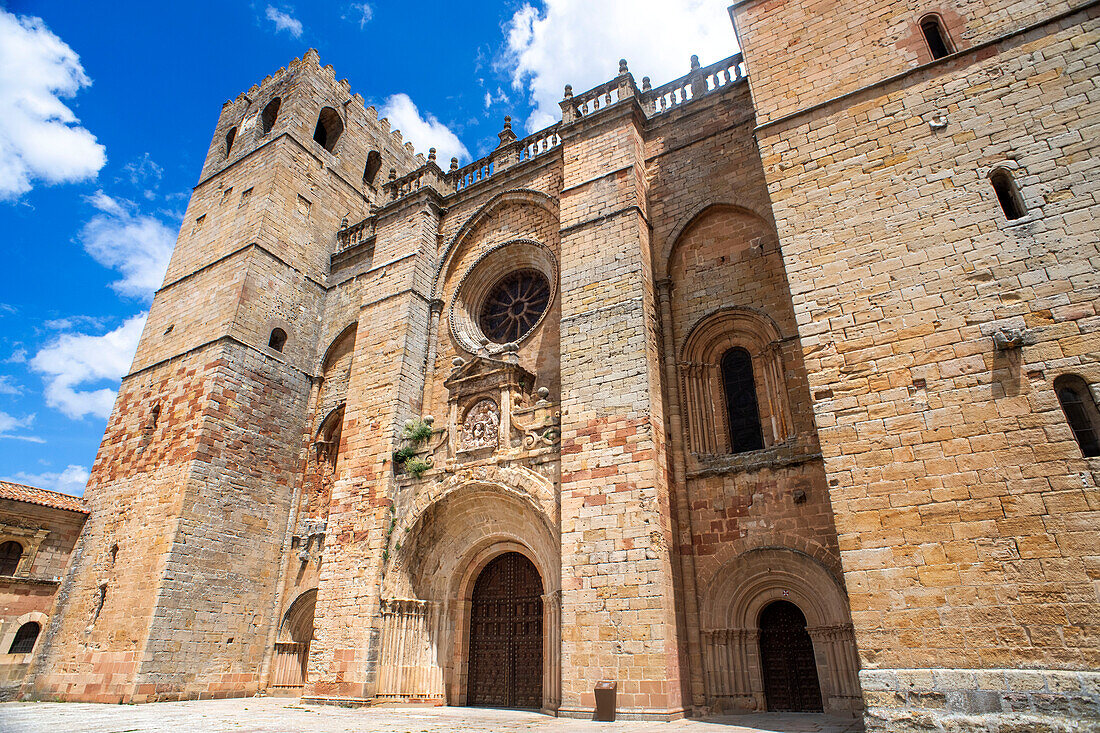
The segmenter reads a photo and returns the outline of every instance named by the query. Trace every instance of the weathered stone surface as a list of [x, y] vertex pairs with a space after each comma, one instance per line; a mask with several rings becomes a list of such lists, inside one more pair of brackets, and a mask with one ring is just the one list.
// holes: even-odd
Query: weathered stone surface
[[[525, 554], [541, 581], [543, 649], [519, 655], [541, 665], [543, 710], [589, 717], [598, 680], [615, 679], [621, 714], [640, 719], [778, 708], [792, 661], [776, 662], [764, 610], [796, 605], [807, 701], [793, 703], [851, 717], [866, 706], [868, 726], [881, 730], [963, 730], [1034, 723], [1068, 731], [1097, 711], [1097, 459], [1083, 457], [1052, 386], [1062, 374], [1100, 383], [1096, 135], [1097, 11], [1064, 14], [1060, 2], [937, 10], [958, 54], [929, 65], [915, 12], [898, 2], [846, 7], [843, 12], [749, 0], [734, 7], [753, 81], [746, 84], [739, 55], [658, 88], [638, 90], [629, 71], [562, 102], [562, 122], [519, 141], [507, 129], [490, 157], [446, 172], [416, 153], [310, 53], [224, 108], [166, 280], [109, 424], [88, 491], [92, 511], [52, 645], [40, 657], [28, 695], [102, 701], [241, 695], [264, 689], [320, 702], [468, 702], [473, 597], [481, 570], [505, 551]], [[492, 343], [484, 303], [506, 275], [547, 285], [549, 304], [512, 343]], [[1014, 175], [1028, 215], [1007, 222], [988, 177], [998, 166]], [[313, 141], [314, 126], [343, 114], [336, 145]], [[268, 133], [253, 119], [278, 95], [283, 107]], [[113, 542], [136, 550], [123, 568], [104, 565]], [[89, 626], [96, 589], [106, 581], [110, 599]], [[378, 155], [388, 179], [361, 172]], [[274, 328], [289, 336], [280, 350], [268, 346]], [[227, 156], [224, 136], [237, 125], [239, 137]]]

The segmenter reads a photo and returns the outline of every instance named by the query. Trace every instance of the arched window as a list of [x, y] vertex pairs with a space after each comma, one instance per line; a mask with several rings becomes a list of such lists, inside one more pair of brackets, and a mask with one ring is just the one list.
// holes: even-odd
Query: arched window
[[727, 413], [731, 452], [738, 453], [762, 449], [764, 445], [751, 357], [747, 349], [736, 347], [725, 351], [721, 361], [721, 373]]
[[17, 631], [8, 652], [10, 654], [25, 654], [29, 653], [33, 650], [41, 628], [38, 623], [33, 621], [23, 624]]
[[23, 548], [20, 543], [13, 541], [7, 541], [0, 545], [0, 575], [14, 575], [17, 569], [23, 553]]
[[1100, 456], [1100, 413], [1087, 384], [1082, 378], [1076, 375], [1061, 375], [1054, 382], [1054, 388], [1068, 423], [1085, 457], [1093, 457]]
[[225, 151], [226, 158], [230, 157], [229, 156], [237, 134], [237, 127], [233, 126], [226, 134], [225, 139], [226, 144]]
[[330, 152], [334, 151], [337, 142], [344, 128], [342, 121], [336, 111], [330, 107], [325, 107], [320, 112], [314, 134], [314, 140]]
[[265, 107], [262, 113], [261, 118], [262, 131], [265, 135], [271, 131], [277, 119], [281, 105], [281, 98], [277, 97], [269, 102]]
[[721, 309], [701, 320], [690, 332], [680, 355], [679, 369], [683, 386], [684, 418], [690, 452], [700, 457], [734, 454], [776, 446], [794, 436], [779, 333], [770, 319], [742, 309]]
[[268, 347], [278, 352], [282, 352], [287, 340], [287, 334], [282, 328], [276, 328], [271, 331], [269, 339]]
[[363, 181], [368, 185], [373, 185], [382, 163], [381, 156], [378, 151], [372, 150], [368, 155], [363, 177]]
[[1010, 172], [1003, 168], [997, 168], [990, 173], [989, 178], [1007, 220], [1013, 220], [1021, 218], [1026, 215], [1026, 207]]
[[953, 48], [948, 35], [939, 16], [932, 13], [923, 17], [920, 22], [920, 27], [930, 52], [933, 60], [945, 57], [953, 53]]

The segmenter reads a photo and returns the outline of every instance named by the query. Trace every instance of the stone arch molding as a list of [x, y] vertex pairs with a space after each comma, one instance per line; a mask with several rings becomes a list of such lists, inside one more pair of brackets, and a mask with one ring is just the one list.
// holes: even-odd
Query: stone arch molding
[[759, 619], [764, 608], [774, 601], [788, 601], [798, 606], [805, 616], [812, 641], [825, 712], [851, 714], [860, 708], [859, 665], [847, 596], [837, 579], [821, 564], [806, 554], [784, 547], [764, 547], [745, 552], [726, 563], [711, 582], [701, 605], [701, 632], [703, 651], [704, 683], [708, 705], [720, 708], [730, 707], [747, 711], [766, 709], [759, 645]]
[[277, 639], [280, 642], [292, 642], [305, 643], [312, 640], [314, 629], [313, 625], [317, 598], [317, 588], [311, 588], [299, 594], [287, 609], [283, 616], [280, 626]]
[[[315, 364], [315, 373], [319, 375], [323, 375], [326, 369], [331, 366], [331, 357], [336, 353], [337, 349], [343, 346], [346, 338], [352, 338], [352, 349], [354, 349], [354, 339], [357, 334], [358, 321], [352, 321], [336, 332], [323, 353]], [[322, 339], [320, 343], [326, 343]]]
[[529, 189], [514, 189], [496, 194], [475, 212], [459, 229], [443, 251], [435, 275], [433, 289], [433, 298], [440, 298], [443, 288], [454, 262], [456, 254], [461, 251], [462, 246], [482, 224], [494, 214], [496, 210], [506, 205], [514, 203], [528, 204], [545, 210], [555, 222], [559, 220], [559, 211], [558, 202], [548, 194]]
[[850, 624], [847, 598], [843, 588], [829, 570], [805, 553], [784, 547], [762, 547], [747, 551], [728, 561], [711, 582], [703, 607], [702, 624], [704, 628], [752, 628], [757, 626], [760, 610], [774, 600], [787, 600], [798, 605], [806, 616], [809, 627]]
[[552, 483], [525, 468], [485, 466], [463, 471], [431, 487], [395, 526], [388, 545], [392, 558], [387, 566], [382, 595], [383, 623], [379, 695], [386, 698], [445, 698], [449, 704], [466, 704], [469, 632], [472, 589], [480, 572], [494, 558], [506, 552], [519, 552], [531, 560], [543, 581], [544, 708], [555, 709], [560, 701], [560, 544], [554, 518]]
[[657, 264], [662, 270], [655, 275], [657, 280], [670, 277], [670, 266], [672, 259], [685, 233], [701, 220], [712, 213], [726, 212], [754, 219], [774, 233], [774, 226], [769, 219], [752, 209], [723, 200], [706, 202], [697, 206], [680, 218], [662, 244], [657, 259]]
[[742, 308], [727, 308], [714, 311], [700, 319], [691, 329], [681, 349], [678, 361], [679, 378], [685, 407], [688, 444], [692, 453], [707, 455], [726, 453], [731, 450], [720, 364], [724, 353], [733, 348], [745, 348], [751, 358], [765, 448], [770, 448], [794, 436], [794, 432], [782, 354], [780, 330], [771, 318], [754, 310]]
[[[437, 505], [457, 492], [478, 488], [513, 498], [526, 505], [542, 519], [548, 529], [554, 526], [556, 518], [556, 500], [553, 482], [543, 476], [525, 467], [518, 465], [501, 466], [487, 465], [462, 470], [434, 483], [425, 491], [419, 493], [412, 506], [395, 525], [391, 540], [392, 546], [406, 545], [417, 527], [422, 521], [431, 507]], [[543, 568], [536, 562], [541, 572]]]

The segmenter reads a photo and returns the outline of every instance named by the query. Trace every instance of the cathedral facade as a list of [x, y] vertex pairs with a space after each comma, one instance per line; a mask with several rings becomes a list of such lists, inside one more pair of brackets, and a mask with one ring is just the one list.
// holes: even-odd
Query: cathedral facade
[[875, 731], [948, 721], [962, 729], [1040, 722], [1065, 731], [1100, 715], [1098, 385], [1100, 381], [1100, 170], [1097, 3], [965, 1], [928, 5], [862, 0], [823, 12], [811, 3], [743, 0], [731, 8], [743, 51], [659, 87], [636, 81], [625, 60], [607, 82], [579, 94], [565, 87], [559, 123], [521, 139], [506, 120], [495, 151], [465, 166], [417, 153], [312, 51], [225, 104], [129, 375], [123, 381], [85, 495], [91, 512], [23, 692], [26, 697], [128, 702], [272, 693], [342, 704], [408, 701], [532, 708], [559, 715], [591, 717], [596, 683], [614, 680], [621, 717], [656, 720], [718, 712], [792, 710], [863, 716]]

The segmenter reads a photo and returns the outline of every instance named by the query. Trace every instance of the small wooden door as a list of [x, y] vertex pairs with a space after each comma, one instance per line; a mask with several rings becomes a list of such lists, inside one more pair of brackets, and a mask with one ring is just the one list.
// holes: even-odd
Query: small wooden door
[[811, 638], [807, 632], [805, 616], [797, 606], [787, 601], [776, 601], [766, 607], [760, 616], [760, 653], [767, 707], [768, 711], [793, 711], [800, 712], [823, 711], [822, 701]]
[[300, 693], [306, 679], [306, 666], [308, 658], [309, 642], [276, 642], [275, 647], [271, 686], [285, 693]]
[[527, 558], [518, 553], [506, 553], [490, 562], [481, 573], [475, 583], [471, 607], [468, 703], [473, 706], [540, 708], [542, 703], [542, 583], [536, 568]]

